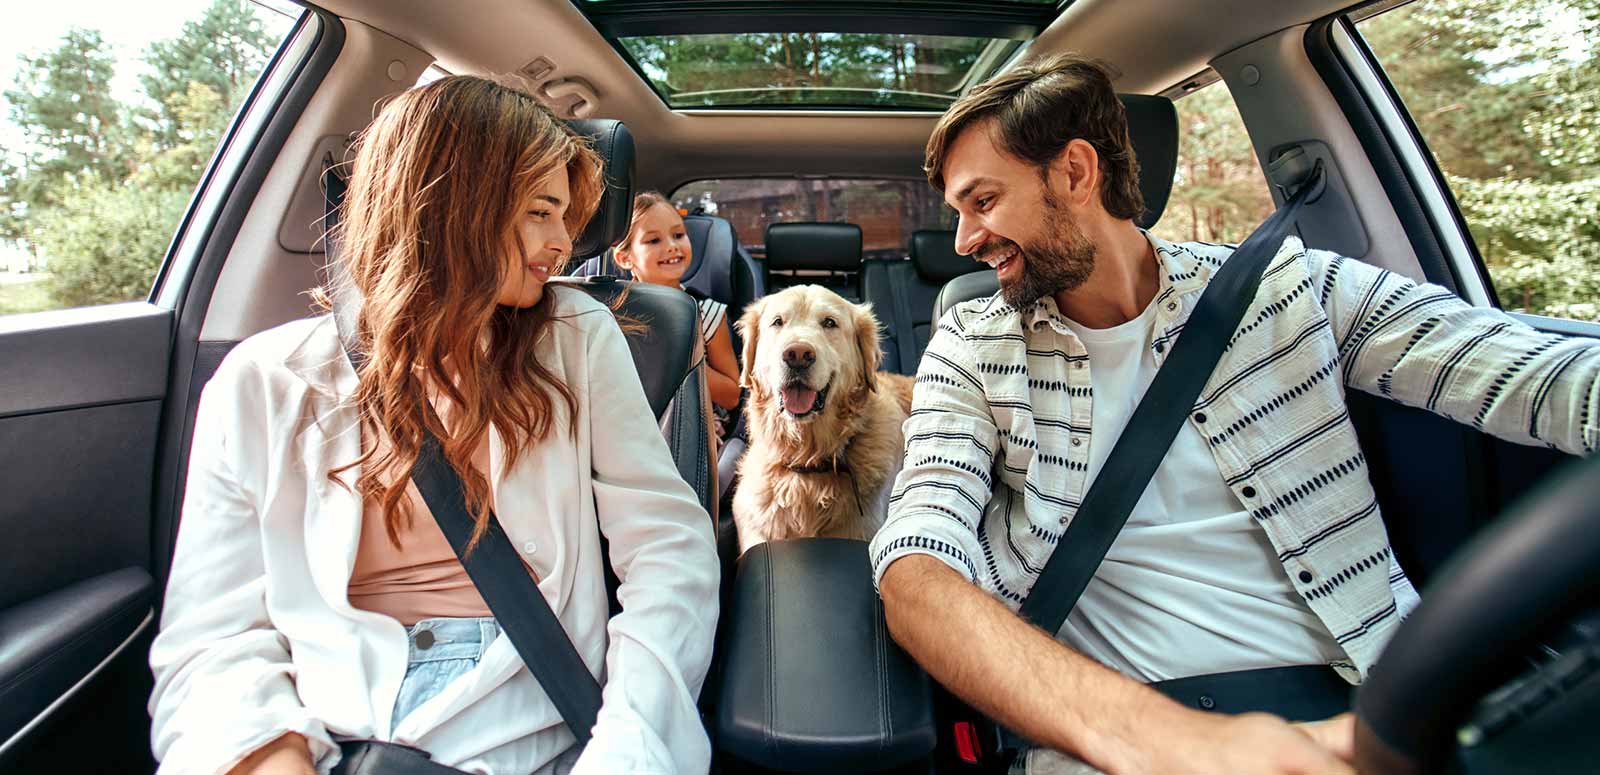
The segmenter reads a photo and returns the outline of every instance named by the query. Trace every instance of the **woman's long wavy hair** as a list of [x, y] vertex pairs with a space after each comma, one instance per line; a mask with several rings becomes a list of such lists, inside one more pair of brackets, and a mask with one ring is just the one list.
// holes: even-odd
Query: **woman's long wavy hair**
[[[576, 422], [576, 396], [535, 354], [545, 328], [552, 324], [552, 293], [525, 310], [498, 305], [498, 292], [515, 256], [539, 248], [521, 244], [516, 228], [534, 194], [554, 175], [567, 175], [572, 199], [564, 216], [567, 232], [575, 237], [594, 213], [603, 190], [601, 158], [585, 142], [524, 91], [479, 77], [450, 76], [396, 96], [359, 137], [341, 216], [330, 237], [338, 246], [351, 287], [320, 292], [323, 300], [358, 292], [362, 300], [354, 328], [367, 353], [355, 399], [365, 443], [362, 457], [330, 475], [360, 467], [356, 488], [363, 499], [379, 498], [390, 540], [399, 546], [399, 531], [412, 520], [406, 489], [427, 428], [441, 439], [443, 454], [464, 485], [467, 508], [476, 518], [473, 546], [488, 527], [491, 502], [490, 483], [471, 461], [492, 425], [503, 435], [511, 467], [524, 449], [563, 429], [572, 433]], [[447, 407], [448, 425], [431, 408], [430, 395]]]

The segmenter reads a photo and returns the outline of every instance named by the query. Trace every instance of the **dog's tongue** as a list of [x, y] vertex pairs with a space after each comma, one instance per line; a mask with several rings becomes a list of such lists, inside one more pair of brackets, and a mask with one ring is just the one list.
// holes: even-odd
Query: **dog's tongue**
[[818, 394], [816, 390], [811, 389], [800, 386], [789, 386], [782, 390], [785, 408], [789, 413], [802, 416], [813, 409]]

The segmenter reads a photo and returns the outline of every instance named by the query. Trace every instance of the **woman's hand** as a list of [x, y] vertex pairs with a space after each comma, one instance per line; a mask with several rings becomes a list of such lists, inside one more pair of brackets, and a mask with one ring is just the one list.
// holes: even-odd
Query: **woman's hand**
[[306, 740], [301, 734], [291, 732], [283, 735], [253, 751], [226, 773], [228, 775], [317, 775]]

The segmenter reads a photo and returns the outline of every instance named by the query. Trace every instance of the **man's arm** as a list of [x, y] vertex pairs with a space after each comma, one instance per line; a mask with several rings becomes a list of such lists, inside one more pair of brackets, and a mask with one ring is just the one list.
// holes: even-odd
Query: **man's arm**
[[1189, 710], [1077, 653], [1026, 622], [936, 558], [907, 555], [884, 570], [880, 583], [890, 634], [942, 685], [1007, 727], [1039, 745], [1070, 753], [1108, 773], [1318, 773], [1354, 773], [1348, 766], [1304, 731], [1266, 714], [1228, 716]]
[[1322, 251], [1309, 251], [1306, 257], [1339, 345], [1345, 382], [1348, 386], [1439, 414], [1515, 443], [1547, 445], [1577, 455], [1591, 454], [1600, 442], [1600, 341], [1542, 333], [1495, 309], [1472, 307], [1440, 286], [1415, 282], [1371, 265]]

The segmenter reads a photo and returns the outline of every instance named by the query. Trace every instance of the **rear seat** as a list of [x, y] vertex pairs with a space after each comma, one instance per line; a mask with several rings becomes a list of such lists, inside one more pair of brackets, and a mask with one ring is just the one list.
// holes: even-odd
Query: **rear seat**
[[765, 235], [767, 292], [774, 292], [793, 285], [816, 284], [828, 287], [851, 301], [861, 302], [860, 282], [862, 267], [862, 231], [858, 225], [847, 223], [787, 222], [768, 225]]
[[912, 234], [909, 246], [910, 260], [876, 259], [864, 261], [862, 273], [862, 291], [865, 300], [872, 303], [885, 335], [883, 369], [913, 376], [931, 335], [933, 302], [942, 287], [954, 278], [985, 268], [978, 261], [955, 253], [955, 231], [918, 230]]

